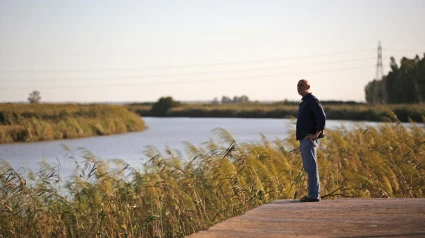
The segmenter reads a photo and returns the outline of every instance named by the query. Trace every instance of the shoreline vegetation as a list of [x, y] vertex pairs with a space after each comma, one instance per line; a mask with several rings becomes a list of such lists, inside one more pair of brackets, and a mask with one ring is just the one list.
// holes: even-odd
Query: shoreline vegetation
[[0, 143], [22, 142], [26, 142], [50, 140], [78, 138], [116, 134], [131, 132], [140, 131], [146, 128], [143, 120], [136, 114], [127, 110], [125, 107], [114, 105], [92, 104], [88, 105], [76, 104], [0, 104]]
[[[217, 143], [213, 140], [198, 148], [186, 142], [186, 155], [176, 154], [170, 149], [163, 154], [156, 147], [149, 147], [138, 169], [119, 159], [104, 160], [84, 150], [79, 161], [72, 154], [65, 160], [74, 165], [74, 173], [66, 179], [60, 176], [61, 163], [53, 164], [41, 163], [39, 171], [15, 170], [5, 161], [0, 161], [0, 236], [10, 237], [112, 237], [182, 237], [204, 229], [225, 220], [277, 199], [300, 199], [307, 190], [307, 181], [302, 165], [293, 130], [285, 140], [269, 141], [264, 137], [259, 143], [238, 144], [230, 133], [221, 128], [216, 128], [215, 133], [219, 139]], [[338, 129], [329, 131], [319, 144], [318, 159], [323, 199], [332, 199], [340, 197], [365, 198], [425, 198], [425, 129], [413, 123], [408, 127], [394, 119], [392, 123], [384, 123], [377, 128], [359, 124], [354, 130]]]
[[[296, 118], [298, 107], [298, 102], [287, 101], [271, 103], [264, 103], [254, 102], [221, 104], [207, 103], [182, 103], [175, 101], [170, 97], [165, 97], [154, 103], [137, 103], [120, 105], [98, 104], [51, 104], [47, 103], [37, 104], [18, 104], [6, 103], [0, 104], [0, 143], [25, 142], [66, 139], [117, 134], [144, 130], [147, 126], [140, 117], [170, 117], [225, 118]], [[344, 120], [386, 122], [397, 120], [403, 122], [425, 122], [425, 104], [370, 105], [362, 103], [337, 101], [324, 101], [322, 103], [328, 119], [333, 120]]]
[[[265, 103], [248, 102], [248, 103], [221, 104], [203, 103], [175, 103], [174, 105], [164, 106], [164, 110], [153, 110], [154, 103], [136, 103], [124, 105], [130, 110], [141, 116], [148, 117], [208, 117], [212, 118], [216, 117], [225, 118], [296, 118], [298, 109], [299, 102], [287, 102]], [[351, 102], [325, 101], [322, 103], [328, 119], [334, 120], [371, 121], [379, 122], [386, 121], [392, 121], [387, 116], [396, 114], [398, 120], [402, 122], [424, 122], [425, 110], [425, 104], [405, 104], [383, 105], [371, 105], [360, 103]]]

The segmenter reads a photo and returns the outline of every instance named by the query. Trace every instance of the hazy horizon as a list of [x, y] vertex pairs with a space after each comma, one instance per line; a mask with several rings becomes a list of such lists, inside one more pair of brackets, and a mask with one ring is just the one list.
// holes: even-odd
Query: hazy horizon
[[364, 102], [364, 86], [375, 78], [378, 40], [382, 43], [384, 74], [388, 74], [391, 55], [399, 63], [402, 57], [412, 58], [418, 55], [422, 58], [425, 52], [425, 1], [419, 0], [399, 1], [394, 0], [326, 1], [317, 2], [312, 0], [295, 2], [287, 1], [155, 1], [65, 1], [43, 0], [24, 1], [2, 0], [0, 6], [0, 102], [24, 102], [33, 90], [39, 91], [43, 102], [153, 102], [164, 96], [170, 96], [179, 101], [211, 101], [216, 98], [247, 95], [252, 101], [264, 101], [301, 100], [295, 87], [300, 78], [309, 79], [312, 85], [312, 92], [322, 101], [328, 100]]

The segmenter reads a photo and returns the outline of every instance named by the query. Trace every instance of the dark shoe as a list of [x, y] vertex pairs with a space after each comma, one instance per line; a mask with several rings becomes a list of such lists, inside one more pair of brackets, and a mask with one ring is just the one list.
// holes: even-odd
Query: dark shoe
[[305, 196], [299, 200], [302, 202], [319, 202], [320, 200], [321, 199], [312, 198]]

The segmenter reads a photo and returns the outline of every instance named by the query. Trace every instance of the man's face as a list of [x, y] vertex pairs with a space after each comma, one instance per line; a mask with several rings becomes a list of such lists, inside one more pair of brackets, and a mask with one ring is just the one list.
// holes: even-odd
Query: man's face
[[299, 95], [304, 96], [307, 94], [308, 87], [306, 82], [304, 80], [300, 80], [297, 85], [297, 88]]

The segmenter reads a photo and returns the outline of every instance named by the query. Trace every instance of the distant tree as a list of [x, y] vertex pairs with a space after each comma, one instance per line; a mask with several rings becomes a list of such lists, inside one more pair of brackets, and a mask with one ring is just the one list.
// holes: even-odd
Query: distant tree
[[219, 104], [220, 103], [217, 97], [215, 97], [212, 102], [212, 104]]
[[240, 96], [242, 97], [234, 96], [232, 100], [230, 97], [224, 96], [222, 97], [221, 102], [222, 104], [226, 104], [241, 103], [245, 103], [249, 102], [249, 98], [245, 95]]
[[373, 104], [385, 102], [390, 104], [407, 103], [422, 103], [425, 99], [425, 53], [422, 59], [417, 55], [412, 59], [409, 59], [405, 57], [402, 58], [399, 66], [393, 57], [391, 57], [390, 67], [391, 71], [380, 80], [374, 80], [368, 83], [365, 87], [365, 91], [366, 101]]
[[365, 98], [368, 103], [373, 104], [385, 104], [386, 100], [385, 86], [384, 84], [386, 80], [385, 78], [382, 80], [374, 80], [368, 83], [365, 87]]
[[226, 96], [222, 96], [221, 102], [222, 104], [231, 103], [233, 102], [232, 99]]
[[171, 97], [161, 97], [158, 101], [154, 103], [151, 109], [151, 113], [152, 112], [154, 116], [158, 116], [161, 117], [166, 116], [167, 111], [173, 107], [180, 105], [180, 102], [176, 101]]
[[30, 93], [28, 99], [29, 102], [32, 103], [39, 103], [39, 102], [41, 99], [40, 92], [38, 91], [34, 91]]
[[249, 100], [248, 96], [244, 95], [242, 95], [239, 99], [239, 103], [245, 103], [249, 102]]
[[389, 103], [421, 103], [425, 96], [425, 54], [422, 60], [417, 56], [413, 59], [408, 59], [403, 57], [400, 62], [400, 66], [398, 66], [393, 58], [391, 58], [391, 70], [388, 74], [387, 78], [386, 89], [388, 92], [388, 99]]

